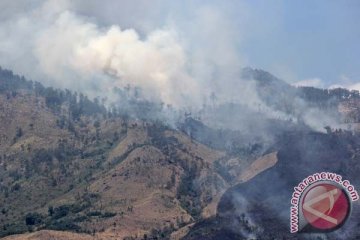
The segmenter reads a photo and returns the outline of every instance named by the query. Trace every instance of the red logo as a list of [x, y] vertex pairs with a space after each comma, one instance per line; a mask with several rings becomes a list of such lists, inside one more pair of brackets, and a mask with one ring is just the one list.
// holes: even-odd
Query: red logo
[[310, 188], [306, 193], [302, 201], [302, 207], [303, 215], [306, 221], [313, 227], [319, 230], [328, 231], [334, 230], [342, 225], [346, 220], [349, 215], [350, 209], [350, 202], [347, 194], [340, 188], [336, 185], [329, 183], [322, 183], [317, 185]]

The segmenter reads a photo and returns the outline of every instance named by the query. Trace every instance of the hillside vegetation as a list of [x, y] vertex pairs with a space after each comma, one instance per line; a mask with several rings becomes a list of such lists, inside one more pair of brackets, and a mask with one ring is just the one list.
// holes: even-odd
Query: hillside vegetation
[[[306, 157], [297, 158], [289, 154], [288, 143], [294, 141], [294, 135], [313, 136], [313, 130], [301, 121], [304, 112], [297, 102], [283, 102], [283, 98], [291, 99], [295, 96], [315, 108], [333, 113], [339, 118], [339, 122], [357, 124], [359, 93], [346, 90], [331, 91], [311, 88], [295, 88], [260, 70], [247, 70], [247, 77], [257, 80], [259, 95], [271, 108], [298, 116], [298, 123], [289, 120], [261, 118], [257, 121], [239, 122], [250, 129], [252, 133], [229, 129], [216, 129], [206, 126], [202, 121], [187, 117], [175, 127], [148, 115], [159, 106], [143, 101], [128, 101], [123, 105], [129, 108], [129, 102], [139, 110], [130, 113], [120, 106], [105, 107], [101, 99], [92, 100], [80, 93], [44, 87], [41, 83], [29, 81], [6, 70], [0, 69], [0, 237], [17, 234], [4, 239], [181, 239], [198, 239], [201, 234], [209, 237], [204, 239], [217, 239], [226, 229], [218, 220], [228, 223], [238, 216], [223, 215], [231, 209], [228, 205], [230, 193], [244, 189], [252, 196], [253, 183], [271, 181], [271, 171], [288, 172], [298, 164], [304, 164]], [[325, 161], [326, 155], [316, 156], [317, 166], [335, 166], [345, 174], [355, 177], [359, 149], [357, 132], [335, 130], [328, 127], [328, 133], [321, 133], [321, 146], [341, 146], [337, 152], [342, 159], [352, 159], [352, 163], [347, 162], [339, 167], [333, 157], [330, 163]], [[265, 220], [257, 226], [243, 225], [249, 233], [258, 231]], [[245, 236], [228, 228], [225, 233], [240, 239]], [[282, 89], [287, 89], [283, 94], [269, 98]], [[292, 149], [298, 146], [303, 146], [304, 142], [295, 142]], [[261, 112], [250, 112], [254, 117], [261, 116]], [[240, 107], [231, 105], [232, 110]], [[309, 137], [315, 143], [320, 142]]]

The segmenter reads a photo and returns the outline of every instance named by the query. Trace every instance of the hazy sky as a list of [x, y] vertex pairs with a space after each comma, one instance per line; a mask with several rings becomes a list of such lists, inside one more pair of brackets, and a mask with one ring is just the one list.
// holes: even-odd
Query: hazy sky
[[91, 15], [98, 15], [99, 20], [108, 24], [116, 22], [130, 27], [133, 23], [139, 28], [151, 27], [157, 24], [160, 26], [170, 19], [179, 25], [183, 25], [195, 14], [196, 9], [207, 6], [214, 6], [230, 23], [233, 32], [233, 36], [239, 40], [238, 45], [239, 53], [247, 64], [253, 67], [262, 68], [291, 81], [298, 81], [306, 79], [320, 78], [327, 85], [337, 84], [341, 83], [347, 85], [351, 82], [360, 82], [360, 1], [354, 0], [340, 1], [330, 0], [276, 1], [261, 0], [241, 1], [235, 0], [233, 1], [170, 1], [140, 1], [140, 4], [127, 4], [123, 1], [118, 1], [116, 5], [120, 8], [125, 5], [128, 11], [134, 13], [128, 18], [115, 15], [116, 10], [109, 5], [101, 6], [101, 13], [96, 13], [99, 9], [91, 5], [82, 4], [84, 13]]
[[276, 4], [272, 1], [249, 1], [256, 22], [260, 27], [264, 22], [264, 29], [259, 36], [253, 35], [243, 44], [244, 53], [248, 58], [251, 65], [266, 69], [285, 78], [307, 79], [316, 77], [321, 79], [328, 85], [336, 83], [349, 84], [343, 81], [360, 81], [360, 1], [336, 1], [328, 0], [308, 1], [280, 1]]
[[[168, 29], [175, 30], [185, 53], [191, 52], [192, 63], [224, 65], [234, 62], [234, 66], [249, 66], [266, 70], [291, 83], [297, 82], [324, 87], [335, 85], [354, 86], [360, 81], [360, 1], [356, 0], [339, 1], [323, 0], [282, 1], [254, 0], [243, 1], [233, 0], [222, 1], [184, 0], [171, 1], [161, 0], [106, 0], [102, 1], [94, 0], [55, 1], [49, 0], [1, 0], [0, 5], [0, 64], [31, 77], [41, 76], [41, 73], [32, 75], [32, 71], [42, 71], [40, 67], [27, 67], [41, 60], [32, 50], [31, 38], [38, 40], [39, 36], [43, 36], [43, 29], [51, 28], [57, 22], [43, 12], [54, 8], [60, 8], [53, 11], [71, 11], [84, 22], [88, 21], [97, 25], [100, 33], [102, 28], [108, 28], [112, 25], [117, 25], [122, 29], [132, 28], [143, 38], [156, 29]], [[195, 75], [209, 73], [202, 68]], [[39, 8], [42, 8], [42, 13], [37, 12]]]

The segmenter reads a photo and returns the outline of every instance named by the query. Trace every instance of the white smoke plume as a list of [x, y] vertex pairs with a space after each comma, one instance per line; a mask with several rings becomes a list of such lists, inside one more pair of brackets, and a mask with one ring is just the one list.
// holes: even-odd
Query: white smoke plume
[[115, 87], [124, 87], [129, 84], [135, 86], [140, 86], [144, 91], [145, 97], [152, 99], [159, 97], [162, 102], [178, 105], [187, 100], [178, 93], [186, 93], [194, 99], [197, 94], [198, 87], [195, 80], [186, 73], [186, 56], [182, 47], [177, 40], [176, 34], [170, 30], [156, 30], [148, 35], [145, 39], [141, 39], [138, 33], [134, 29], [121, 30], [119, 26], [112, 26], [104, 31], [93, 24], [81, 21], [72, 13], [66, 12], [61, 14], [53, 26], [42, 33], [37, 40], [36, 53], [40, 61], [40, 65], [48, 75], [53, 77], [60, 76], [64, 68], [69, 69], [78, 74], [84, 79], [90, 79], [94, 76], [103, 73], [111, 76], [112, 80], [105, 82], [105, 86], [101, 86], [102, 90], [111, 89]]

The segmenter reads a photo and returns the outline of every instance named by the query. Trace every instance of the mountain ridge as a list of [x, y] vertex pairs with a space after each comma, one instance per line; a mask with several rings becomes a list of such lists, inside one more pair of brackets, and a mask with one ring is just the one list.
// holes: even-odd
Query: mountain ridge
[[[107, 109], [99, 99], [92, 101], [82, 94], [45, 87], [38, 83], [31, 82], [6, 70], [0, 70], [0, 106], [1, 110], [0, 163], [0, 232], [0, 236], [36, 231], [28, 234], [15, 236], [9, 239], [20, 239], [33, 236], [41, 238], [67, 236], [67, 231], [87, 234], [77, 236], [87, 238], [122, 239], [192, 239], [199, 232], [205, 234], [202, 239], [216, 239], [217, 233], [240, 238], [247, 234], [257, 234], [265, 221], [261, 221], [254, 225], [239, 224], [247, 230], [242, 233], [227, 229], [219, 220], [229, 223], [238, 217], [226, 213], [225, 209], [229, 208], [227, 198], [234, 191], [242, 191], [256, 182], [268, 182], [274, 171], [287, 172], [297, 167], [284, 165], [284, 155], [297, 149], [288, 145], [292, 140], [299, 150], [303, 143], [296, 142], [296, 138], [308, 139], [323, 146], [342, 143], [338, 152], [347, 158], [356, 160], [358, 156], [357, 132], [327, 128], [328, 133], [319, 133], [300, 121], [294, 122], [287, 119], [266, 118], [262, 111], [251, 109], [247, 112], [255, 117], [242, 119], [239, 123], [249, 130], [237, 129], [216, 129], [199, 120], [188, 116], [174, 128], [161, 121], [130, 116], [118, 109]], [[306, 96], [314, 96], [320, 104], [313, 104], [302, 97], [302, 88], [295, 88], [260, 70], [248, 70], [247, 78], [258, 81], [258, 93], [263, 101], [273, 109], [280, 111], [288, 109], [290, 114], [305, 115], [306, 105], [332, 112], [344, 123], [344, 118], [356, 123], [358, 114], [357, 95], [347, 90], [330, 91], [312, 88]], [[268, 98], [278, 91], [278, 86], [293, 89], [268, 103]], [[285, 108], [283, 102], [284, 96], [293, 96]], [[294, 98], [301, 99], [307, 103], [300, 108]], [[327, 166], [322, 156], [318, 161], [319, 166]], [[207, 231], [213, 227], [217, 230], [206, 238]], [[352, 169], [346, 165], [353, 177], [357, 162]], [[290, 154], [285, 162], [294, 161], [295, 157]], [[348, 111], [348, 104], [356, 106]], [[230, 107], [234, 113], [237, 106]], [[345, 108], [341, 113], [338, 106]], [[217, 110], [210, 109], [215, 115]], [[262, 116], [260, 120], [253, 120]], [[51, 232], [55, 230], [65, 232]]]

